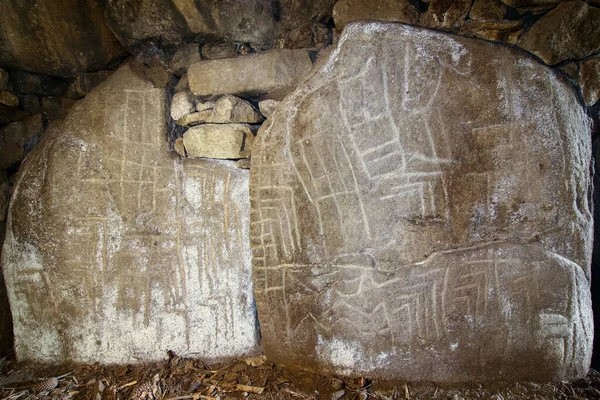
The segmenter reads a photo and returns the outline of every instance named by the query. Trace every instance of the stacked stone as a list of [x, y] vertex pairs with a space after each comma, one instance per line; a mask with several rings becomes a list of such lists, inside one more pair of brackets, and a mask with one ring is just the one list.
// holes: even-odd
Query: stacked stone
[[[183, 135], [174, 141], [174, 149], [180, 156], [187, 157], [243, 160], [250, 158], [254, 138], [266, 116], [271, 113], [280, 99], [292, 90], [297, 84], [312, 69], [312, 62], [306, 50], [275, 50], [245, 55], [237, 57], [240, 51], [247, 52], [247, 47], [235, 45], [207, 45], [203, 47], [202, 54], [210, 59], [193, 62], [188, 68], [184, 65], [197, 59], [198, 45], [181, 48], [174, 56], [170, 63], [171, 70], [183, 76], [172, 99], [170, 114], [177, 125], [185, 128]], [[239, 161], [238, 166], [242, 168], [248, 168], [247, 161]]]

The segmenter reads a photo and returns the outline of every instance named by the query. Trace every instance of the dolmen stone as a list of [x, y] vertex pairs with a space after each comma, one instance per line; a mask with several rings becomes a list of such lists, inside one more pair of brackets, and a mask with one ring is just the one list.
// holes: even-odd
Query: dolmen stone
[[589, 288], [592, 230], [589, 200], [590, 123], [570, 84], [525, 53], [496, 44], [398, 24], [365, 22], [349, 24], [327, 63], [286, 98], [263, 125], [255, 141], [251, 162], [251, 230], [254, 288], [264, 352], [272, 361], [316, 371], [391, 379], [452, 382], [495, 380], [557, 380], [585, 376], [590, 362], [593, 331]]
[[212, 60], [204, 60], [190, 65], [188, 69], [189, 86], [193, 94], [199, 96], [207, 96], [229, 94], [251, 97], [259, 99], [268, 98], [280, 99], [292, 91], [296, 86], [312, 69], [312, 63], [306, 50], [298, 50], [278, 49], [231, 58]]
[[45, 137], [29, 156], [19, 172], [11, 202], [2, 260], [14, 322], [15, 346], [18, 359], [57, 363], [62, 361], [124, 363], [165, 359], [167, 350], [209, 358], [239, 356], [256, 349], [257, 335], [250, 270], [248, 171], [237, 169], [233, 161], [183, 160], [168, 148], [166, 137], [166, 92], [135, 74], [138, 69], [126, 64], [74, 105], [64, 122]]

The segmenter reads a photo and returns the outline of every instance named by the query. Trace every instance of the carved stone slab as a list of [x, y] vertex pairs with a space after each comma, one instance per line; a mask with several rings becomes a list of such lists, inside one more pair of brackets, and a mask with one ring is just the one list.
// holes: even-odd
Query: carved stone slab
[[257, 337], [250, 268], [248, 173], [235, 168], [233, 161], [182, 160], [167, 148], [165, 121], [165, 92], [138, 77], [127, 64], [75, 105], [65, 122], [30, 154], [20, 173], [11, 204], [3, 258], [3, 266], [13, 313], [17, 358], [24, 360], [120, 363], [163, 359], [168, 348], [179, 354], [193, 353], [210, 358], [241, 355], [255, 348]]
[[571, 87], [552, 71], [521, 52], [486, 42], [390, 23], [356, 23], [348, 26], [326, 65], [280, 104], [258, 134], [253, 151], [251, 175], [251, 229], [254, 286], [264, 350], [273, 361], [323, 371], [396, 379], [447, 381], [509, 379], [562, 379], [585, 375], [591, 358], [592, 316], [588, 284], [591, 247], [591, 220], [589, 202], [590, 125]]

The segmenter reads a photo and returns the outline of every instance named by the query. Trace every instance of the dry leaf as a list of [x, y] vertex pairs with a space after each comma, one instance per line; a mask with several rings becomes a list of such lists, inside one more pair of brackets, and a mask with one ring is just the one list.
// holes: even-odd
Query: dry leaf
[[243, 361], [245, 361], [247, 365], [254, 367], [260, 366], [266, 362], [266, 356], [262, 355], [262, 356], [247, 358]]

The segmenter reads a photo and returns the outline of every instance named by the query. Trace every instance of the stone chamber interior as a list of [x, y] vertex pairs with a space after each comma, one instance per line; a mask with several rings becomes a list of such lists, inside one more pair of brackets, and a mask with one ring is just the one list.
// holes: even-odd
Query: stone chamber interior
[[[600, 2], [592, 0], [210, 0], [201, 2], [189, 0], [5, 0], [0, 15], [0, 225], [2, 272], [0, 279], [0, 354], [3, 363], [135, 365], [165, 360], [189, 355], [209, 362], [245, 358], [252, 369], [268, 362], [328, 376], [328, 396], [379, 396], [367, 384], [343, 379], [473, 384], [487, 382], [598, 380], [538, 394], [541, 398], [600, 397], [600, 378], [587, 370], [600, 368], [600, 316], [600, 228], [600, 115]], [[30, 391], [32, 398], [100, 398], [219, 398], [218, 387], [202, 383], [179, 392], [151, 379], [120, 388], [128, 382], [95, 378], [99, 383], [81, 387], [57, 381]], [[229, 392], [261, 397], [277, 386], [268, 379], [245, 377]], [[539, 386], [519, 395], [500, 388], [495, 398], [528, 398], [551, 386]], [[443, 390], [439, 393], [458, 399], [476, 395]], [[315, 396], [290, 390], [281, 398]]]

